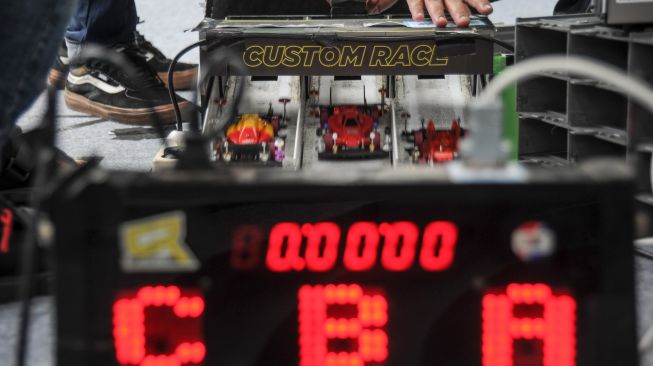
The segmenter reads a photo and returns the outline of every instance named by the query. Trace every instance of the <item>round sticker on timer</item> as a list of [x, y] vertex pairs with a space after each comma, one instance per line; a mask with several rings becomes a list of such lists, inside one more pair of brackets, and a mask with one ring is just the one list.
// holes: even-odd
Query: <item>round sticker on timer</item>
[[547, 225], [543, 222], [539, 221], [530, 221], [520, 225], [512, 232], [511, 243], [511, 247], [515, 255], [523, 261], [526, 262], [534, 261], [549, 257], [555, 252], [556, 244], [556, 236], [554, 231]]

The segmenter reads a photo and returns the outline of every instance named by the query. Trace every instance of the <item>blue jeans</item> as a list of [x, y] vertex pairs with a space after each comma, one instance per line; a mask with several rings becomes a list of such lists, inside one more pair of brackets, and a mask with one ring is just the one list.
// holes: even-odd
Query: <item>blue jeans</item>
[[79, 4], [65, 34], [69, 58], [74, 59], [79, 55], [80, 46], [86, 43], [92, 43], [108, 47], [116, 44], [129, 42], [133, 39], [138, 21], [134, 0], [79, 0]]
[[77, 43], [93, 43], [107, 46], [130, 41], [133, 37], [138, 21], [134, 0], [80, 0], [76, 11], [69, 25], [65, 36], [67, 40]]
[[47, 74], [54, 60], [59, 45], [75, 5], [76, 0], [2, 0], [0, 15], [0, 144], [4, 143], [18, 116], [28, 108], [44, 88]]

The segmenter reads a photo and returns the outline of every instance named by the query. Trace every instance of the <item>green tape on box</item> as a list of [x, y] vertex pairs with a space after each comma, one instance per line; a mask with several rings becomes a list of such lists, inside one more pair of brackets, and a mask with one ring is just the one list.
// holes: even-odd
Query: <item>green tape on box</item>
[[[505, 90], [502, 97], [503, 105], [504, 137], [510, 144], [508, 159], [513, 160], [518, 160], [519, 151], [519, 121], [516, 109], [516, 85], [513, 85]], [[493, 68], [494, 74], [496, 75], [502, 72], [507, 66], [507, 59], [506, 55], [497, 55], [494, 57]]]

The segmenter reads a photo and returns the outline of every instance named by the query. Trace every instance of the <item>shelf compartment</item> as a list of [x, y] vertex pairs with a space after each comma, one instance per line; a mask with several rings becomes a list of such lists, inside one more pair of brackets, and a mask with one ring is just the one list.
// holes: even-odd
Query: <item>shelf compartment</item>
[[516, 62], [529, 58], [541, 55], [558, 54], [566, 53], [567, 47], [567, 32], [563, 29], [558, 30], [534, 27], [529, 25], [518, 25], [516, 28], [516, 44], [518, 45], [516, 49]]
[[569, 38], [569, 46], [568, 53], [571, 55], [580, 55], [585, 57], [597, 59], [614, 66], [622, 70], [626, 70], [628, 65], [628, 50], [629, 46], [627, 38], [619, 39], [611, 39], [604, 37], [600, 37], [601, 28], [598, 27], [570, 33]]
[[568, 122], [565, 114], [549, 111], [544, 111], [542, 112], [525, 112], [519, 113], [519, 117], [523, 119], [531, 119], [536, 120], [556, 126], [564, 128], [568, 128]]
[[553, 156], [567, 160], [568, 138], [567, 129], [545, 123], [542, 123], [539, 119], [523, 118], [520, 121], [520, 128], [519, 151], [520, 159], [536, 156]]
[[624, 146], [601, 139], [592, 134], [587, 135], [579, 133], [578, 131], [571, 131], [569, 141], [569, 160], [573, 163], [577, 163], [591, 158], [604, 157], [609, 157], [626, 158], [627, 148]]
[[533, 79], [519, 83], [517, 87], [517, 108], [518, 112], [532, 112], [549, 111], [564, 114], [566, 110], [567, 96], [567, 83], [561, 79], [546, 77], [538, 77]]
[[609, 127], [624, 130], [626, 130], [627, 116], [627, 98], [620, 94], [607, 90], [585, 85], [579, 85], [569, 84], [569, 91], [568, 120], [570, 126], [575, 127]]

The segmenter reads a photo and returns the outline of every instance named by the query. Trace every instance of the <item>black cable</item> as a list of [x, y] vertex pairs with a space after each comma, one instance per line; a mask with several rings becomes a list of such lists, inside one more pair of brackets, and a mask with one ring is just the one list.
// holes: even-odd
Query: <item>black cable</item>
[[177, 124], [177, 130], [182, 132], [183, 128], [183, 121], [181, 112], [175, 90], [174, 83], [174, 73], [176, 69], [176, 66], [181, 58], [187, 53], [192, 50], [207, 43], [206, 40], [202, 40], [188, 46], [181, 51], [175, 56], [170, 65], [168, 72], [168, 87], [170, 98], [174, 108], [175, 116]]
[[[179, 157], [176, 167], [179, 169], [205, 169], [210, 166], [210, 161], [208, 151], [205, 146], [219, 136], [218, 130], [201, 133], [197, 124], [186, 137], [186, 145]], [[215, 48], [209, 47], [208, 56], [201, 74], [198, 79], [199, 85], [203, 85], [214, 75], [219, 72], [218, 68], [226, 67], [229, 70], [233, 69], [237, 75], [246, 75], [247, 71], [240, 55], [229, 48], [224, 46]], [[236, 77], [235, 92], [231, 102], [227, 104], [228, 108], [223, 109], [222, 114], [222, 119], [226, 121], [231, 121], [236, 115], [238, 105], [241, 99], [244, 87], [244, 82], [242, 77]], [[174, 86], [169, 90], [174, 97]], [[170, 75], [175, 65], [171, 64]], [[198, 43], [191, 46], [196, 48]], [[177, 98], [173, 97], [173, 104]], [[204, 42], [197, 42], [200, 44]]]
[[27, 230], [26, 239], [22, 246], [20, 270], [19, 291], [19, 299], [20, 303], [19, 316], [19, 321], [17, 333], [18, 342], [16, 347], [16, 366], [26, 366], [28, 328], [30, 321], [30, 316], [31, 300], [34, 277], [36, 257], [35, 241], [34, 234], [35, 227], [32, 228]]
[[57, 91], [52, 87], [48, 87], [48, 108], [44, 117], [42, 125], [38, 129], [37, 136], [34, 148], [37, 161], [36, 165], [34, 183], [34, 191], [32, 195], [32, 205], [37, 211], [31, 220], [25, 220], [27, 226], [26, 235], [22, 248], [20, 270], [19, 299], [20, 299], [19, 320], [16, 351], [16, 366], [22, 366], [26, 365], [28, 328], [30, 321], [30, 312], [37, 255], [37, 227], [40, 217], [37, 210], [44, 197], [45, 190], [41, 190], [50, 179], [55, 169], [55, 130]]
[[[203, 69], [199, 79], [200, 83], [199, 85], [203, 85], [207, 80], [219, 71], [218, 67], [228, 66], [230, 70], [234, 70], [236, 75], [247, 75], [247, 69], [242, 59], [241, 55], [230, 49], [234, 44], [227, 46], [223, 46], [211, 49], [206, 63], [207, 67]], [[235, 86], [235, 93], [230, 104], [231, 108], [223, 112], [223, 120], [230, 121], [235, 117], [238, 105], [242, 97], [244, 86], [244, 82], [241, 76], [236, 78], [237, 83]], [[208, 131], [205, 137], [210, 141], [218, 137], [220, 131]]]

